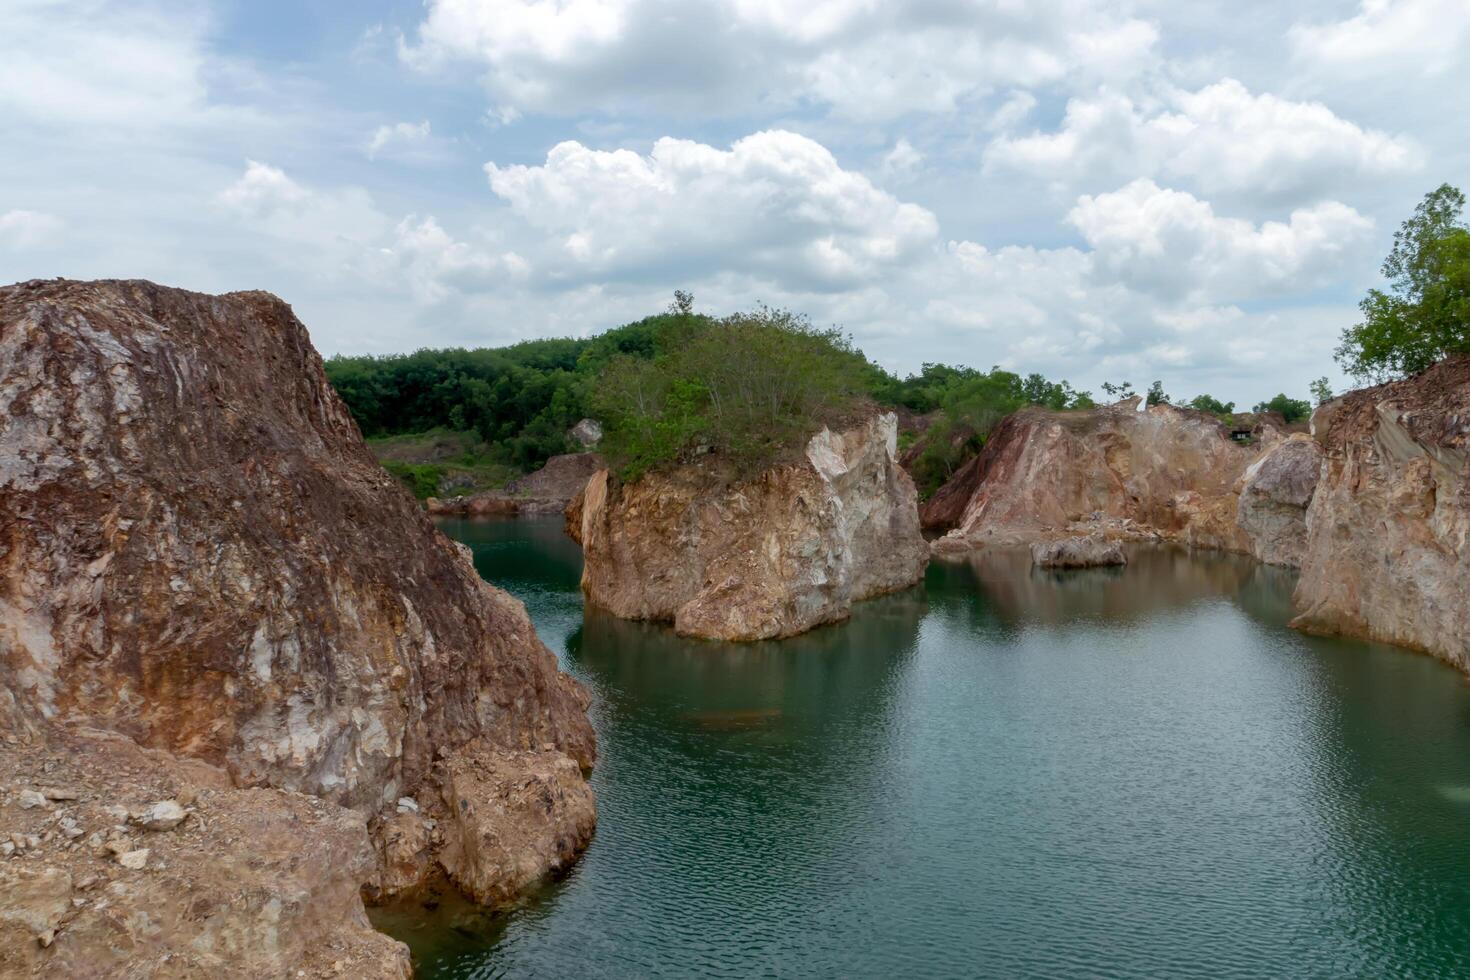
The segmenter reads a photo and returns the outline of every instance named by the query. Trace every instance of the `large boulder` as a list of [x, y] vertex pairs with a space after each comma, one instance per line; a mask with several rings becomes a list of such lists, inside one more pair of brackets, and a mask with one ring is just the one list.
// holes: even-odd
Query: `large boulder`
[[377, 827], [401, 796], [444, 799], [434, 763], [465, 751], [511, 767], [531, 753], [561, 753], [582, 770], [594, 762], [595, 738], [585, 712], [587, 695], [539, 640], [521, 603], [478, 578], [466, 550], [445, 538], [368, 452], [346, 408], [327, 381], [304, 328], [284, 302], [260, 291], [210, 296], [135, 281], [77, 282], [30, 282], [0, 289], [0, 528], [0, 732], [28, 741], [62, 725], [85, 724], [125, 734], [139, 744], [218, 765], [236, 785], [291, 789], [356, 810]]
[[1056, 569], [1076, 569], [1107, 566], [1118, 566], [1127, 564], [1126, 555], [1121, 544], [1098, 535], [1072, 537], [1048, 542], [1036, 542], [1030, 546], [1033, 567]]
[[979, 456], [966, 465], [930, 503], [930, 523], [939, 526], [954, 519], [954, 528], [934, 545], [937, 553], [962, 553], [985, 544], [1028, 544], [1070, 534], [1098, 532], [1128, 537], [1160, 538], [1241, 551], [1249, 546], [1235, 524], [1236, 481], [1261, 449], [1232, 441], [1230, 430], [1209, 414], [1162, 404], [1139, 412], [1137, 397], [1109, 406], [1063, 413], [1034, 407], [1010, 415], [993, 430]]
[[1242, 477], [1236, 520], [1249, 539], [1251, 553], [1264, 563], [1299, 568], [1306, 546], [1306, 513], [1316, 487], [1322, 459], [1321, 447], [1307, 435], [1295, 434], [1276, 445], [1248, 467]]
[[650, 473], [627, 485], [605, 470], [595, 475], [568, 512], [577, 515], [569, 528], [584, 546], [583, 591], [591, 602], [625, 618], [669, 621], [684, 635], [745, 641], [786, 636], [846, 617], [853, 602], [910, 586], [922, 579], [928, 551], [919, 529], [915, 489], [896, 459], [896, 418], [883, 413], [842, 433], [825, 429], [810, 440], [800, 461], [774, 466], [751, 478], [734, 478], [711, 454], [698, 463]]
[[1292, 625], [1311, 631], [1362, 636], [1428, 651], [1470, 673], [1470, 462], [1470, 357], [1458, 355], [1415, 377], [1350, 393], [1317, 409], [1311, 430], [1325, 457], [1306, 517], [1306, 541], [1294, 600], [1301, 612]]

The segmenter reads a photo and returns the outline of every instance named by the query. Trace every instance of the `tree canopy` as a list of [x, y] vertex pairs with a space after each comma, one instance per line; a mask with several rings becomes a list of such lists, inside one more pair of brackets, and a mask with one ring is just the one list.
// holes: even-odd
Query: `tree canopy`
[[715, 321], [675, 313], [656, 343], [654, 357], [615, 354], [599, 368], [590, 405], [605, 427], [603, 449], [626, 478], [693, 453], [714, 450], [748, 470], [768, 464], [824, 424], [834, 422], [872, 388], [873, 379], [880, 374], [839, 330], [815, 328], [804, 318], [786, 311], [765, 308]]
[[1335, 356], [1346, 371], [1360, 380], [1379, 381], [1421, 372], [1450, 353], [1470, 352], [1470, 229], [1460, 220], [1466, 197], [1456, 188], [1445, 183], [1425, 197], [1395, 235], [1393, 246], [1381, 269], [1389, 290], [1372, 289], [1360, 304], [1363, 321], [1345, 330]]
[[1270, 400], [1255, 404], [1253, 411], [1258, 413], [1271, 412], [1279, 413], [1284, 419], [1289, 424], [1311, 415], [1312, 407], [1308, 401], [1300, 399], [1293, 399], [1282, 392]]

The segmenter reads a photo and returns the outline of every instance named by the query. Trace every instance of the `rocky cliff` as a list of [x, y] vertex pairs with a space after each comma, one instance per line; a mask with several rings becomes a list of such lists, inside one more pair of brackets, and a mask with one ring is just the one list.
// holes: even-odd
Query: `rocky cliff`
[[1357, 635], [1422, 649], [1470, 672], [1470, 356], [1447, 360], [1414, 378], [1357, 391], [1320, 407], [1312, 418], [1313, 435], [1325, 458], [1306, 516], [1306, 537], [1295, 601], [1301, 612], [1293, 625], [1312, 631]]
[[896, 417], [884, 413], [839, 434], [826, 429], [810, 439], [801, 462], [771, 467], [752, 479], [735, 479], [712, 455], [700, 463], [648, 474], [627, 485], [605, 470], [595, 475], [569, 511], [569, 529], [584, 548], [583, 590], [589, 601], [624, 618], [669, 621], [683, 635], [746, 641], [787, 636], [846, 617], [853, 602], [913, 585], [922, 578], [928, 551], [920, 533], [914, 486], [896, 460]]
[[934, 544], [936, 552], [960, 553], [980, 545], [1029, 543], [1080, 533], [1179, 540], [1202, 546], [1247, 550], [1248, 543], [1236, 524], [1237, 480], [1262, 448], [1234, 443], [1227, 428], [1206, 413], [1161, 404], [1139, 412], [1137, 398], [1091, 410], [1062, 412], [1030, 407], [1005, 418], [993, 431], [980, 455], [964, 467], [926, 506], [930, 526], [942, 527], [953, 520], [953, 529]]
[[1321, 447], [1307, 435], [1295, 434], [1271, 448], [1247, 468], [1241, 479], [1236, 520], [1249, 540], [1251, 553], [1264, 563], [1300, 568], [1306, 542], [1306, 514], [1317, 484], [1322, 456]]
[[476, 784], [487, 796], [481, 812], [554, 824], [564, 811], [577, 815], [578, 833], [529, 860], [554, 869], [591, 833], [591, 793], [579, 776], [537, 816], [496, 806], [534, 771], [591, 767], [595, 751], [584, 694], [537, 639], [522, 604], [479, 579], [464, 551], [436, 532], [414, 502], [372, 459], [290, 307], [258, 291], [213, 297], [139, 282], [71, 282], [57, 280], [0, 288], [0, 717], [0, 729], [22, 746], [45, 744], [60, 728], [87, 725], [124, 734], [139, 744], [220, 767], [234, 786], [292, 790], [358, 811], [377, 829], [403, 796], [429, 814], [431, 849], [455, 833], [459, 814], [444, 805], [455, 794], [434, 766], [468, 751], [499, 776]]

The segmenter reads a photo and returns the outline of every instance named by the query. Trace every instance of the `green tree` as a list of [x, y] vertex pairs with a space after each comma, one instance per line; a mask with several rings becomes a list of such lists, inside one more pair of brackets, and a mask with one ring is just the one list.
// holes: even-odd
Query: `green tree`
[[1333, 390], [1329, 380], [1325, 375], [1312, 382], [1310, 386], [1310, 392], [1316, 404], [1320, 406], [1333, 398]]
[[1395, 235], [1393, 246], [1381, 269], [1390, 286], [1387, 292], [1373, 288], [1360, 304], [1363, 321], [1345, 330], [1334, 356], [1348, 373], [1361, 380], [1383, 380], [1421, 372], [1450, 353], [1470, 352], [1470, 230], [1460, 219], [1466, 197], [1457, 189], [1446, 183], [1428, 194]]
[[1129, 398], [1135, 394], [1131, 382], [1126, 381], [1119, 384], [1113, 384], [1109, 382], [1103, 382], [1101, 386], [1102, 390], [1113, 401]]
[[1151, 385], [1147, 392], [1146, 399], [1146, 403], [1149, 407], [1160, 404], [1169, 404], [1170, 398], [1163, 390], [1161, 381], [1155, 380]]
[[1257, 413], [1272, 412], [1279, 413], [1284, 419], [1289, 424], [1310, 415], [1312, 407], [1309, 401], [1289, 398], [1286, 394], [1282, 393], [1265, 402], [1257, 403], [1252, 410]]
[[1196, 410], [1206, 412], [1221, 417], [1226, 417], [1234, 414], [1235, 402], [1223, 402], [1208, 394], [1202, 393], [1194, 398], [1188, 403], [1188, 407]]

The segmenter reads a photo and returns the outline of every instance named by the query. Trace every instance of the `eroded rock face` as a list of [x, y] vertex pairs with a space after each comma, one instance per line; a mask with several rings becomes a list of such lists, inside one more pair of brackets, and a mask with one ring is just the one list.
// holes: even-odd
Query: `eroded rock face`
[[753, 479], [733, 481], [712, 462], [647, 475], [627, 486], [604, 470], [595, 475], [568, 512], [581, 515], [570, 529], [584, 548], [583, 589], [590, 601], [624, 618], [671, 621], [681, 634], [732, 640], [750, 640], [787, 636], [846, 617], [853, 602], [913, 585], [922, 578], [928, 551], [920, 533], [913, 482], [896, 462], [896, 417], [885, 413], [842, 434], [824, 430], [809, 441], [803, 462], [772, 467]]
[[1245, 550], [1249, 545], [1235, 523], [1236, 481], [1261, 449], [1234, 443], [1224, 425], [1205, 413], [1160, 404], [1140, 413], [1137, 398], [1086, 411], [1058, 412], [1033, 407], [1013, 414], [996, 426], [980, 455], [955, 475], [953, 491], [941, 490], [930, 504], [934, 515], [960, 513], [956, 527], [934, 544], [936, 553], [960, 553], [985, 544], [1027, 544], [1079, 533], [1186, 541], [1201, 546]]
[[[408, 948], [370, 928], [359, 889], [376, 872], [363, 815], [313, 797], [276, 789], [235, 789], [225, 771], [144, 748], [113, 732], [52, 731], [50, 739], [7, 745], [0, 754], [0, 826], [37, 843], [0, 864], [0, 975], [7, 977], [359, 977], [369, 980], [410, 977]], [[165, 830], [150, 831], [125, 816], [144, 812], [160, 796], [186, 799], [188, 818]], [[29, 787], [60, 784], [73, 797], [31, 809], [18, 806], [19, 795]]]
[[1428, 651], [1470, 672], [1470, 356], [1443, 361], [1415, 378], [1357, 391], [1320, 407], [1312, 418], [1313, 435], [1325, 456], [1306, 517], [1307, 536], [1295, 601], [1301, 612], [1292, 625], [1312, 631], [1363, 636]]
[[1035, 542], [1030, 549], [1034, 567], [1061, 569], [1076, 569], [1094, 567], [1123, 565], [1127, 563], [1126, 555], [1121, 544], [1098, 535], [1087, 535], [1046, 542]]
[[[209, 296], [138, 282], [37, 282], [0, 288], [0, 733], [25, 743], [77, 724], [112, 730], [146, 746], [219, 766], [234, 784], [300, 792], [355, 810], [381, 831], [403, 795], [438, 795], [433, 766], [466, 751], [510, 773], [533, 752], [557, 756], [578, 774], [594, 762], [595, 740], [585, 712], [587, 696], [536, 637], [522, 604], [479, 579], [466, 550], [439, 534], [409, 496], [370, 456], [301, 326], [285, 303], [263, 292]], [[355, 889], [374, 868], [371, 849], [366, 863], [338, 856]], [[525, 812], [520, 818], [555, 826], [557, 814]], [[138, 902], [163, 900], [164, 892], [139, 892]], [[129, 859], [149, 867], [157, 855]]]
[[6, 669], [0, 679], [24, 725], [81, 718], [127, 733], [142, 743], [219, 763], [241, 784], [290, 788], [372, 811], [409, 791], [428, 773], [432, 752], [481, 737], [510, 749], [550, 742], [588, 766], [595, 750], [581, 691], [536, 638], [522, 604], [480, 580], [467, 558], [427, 520], [370, 456], [289, 306], [263, 292], [205, 296], [142, 282], [26, 283], [0, 290], [0, 525], [10, 529], [0, 546], [0, 644]]
[[1317, 484], [1322, 457], [1321, 448], [1309, 436], [1297, 434], [1278, 443], [1248, 467], [1242, 477], [1237, 513], [1237, 522], [1249, 539], [1251, 553], [1264, 563], [1300, 568], [1306, 544], [1306, 513]]
[[593, 794], [575, 763], [562, 753], [526, 751], [509, 755], [494, 753], [462, 753], [440, 764], [436, 775], [444, 813], [440, 822], [445, 843], [438, 859], [451, 879], [467, 894], [485, 904], [498, 904], [511, 898], [547, 874], [566, 870], [591, 840], [597, 819]]

